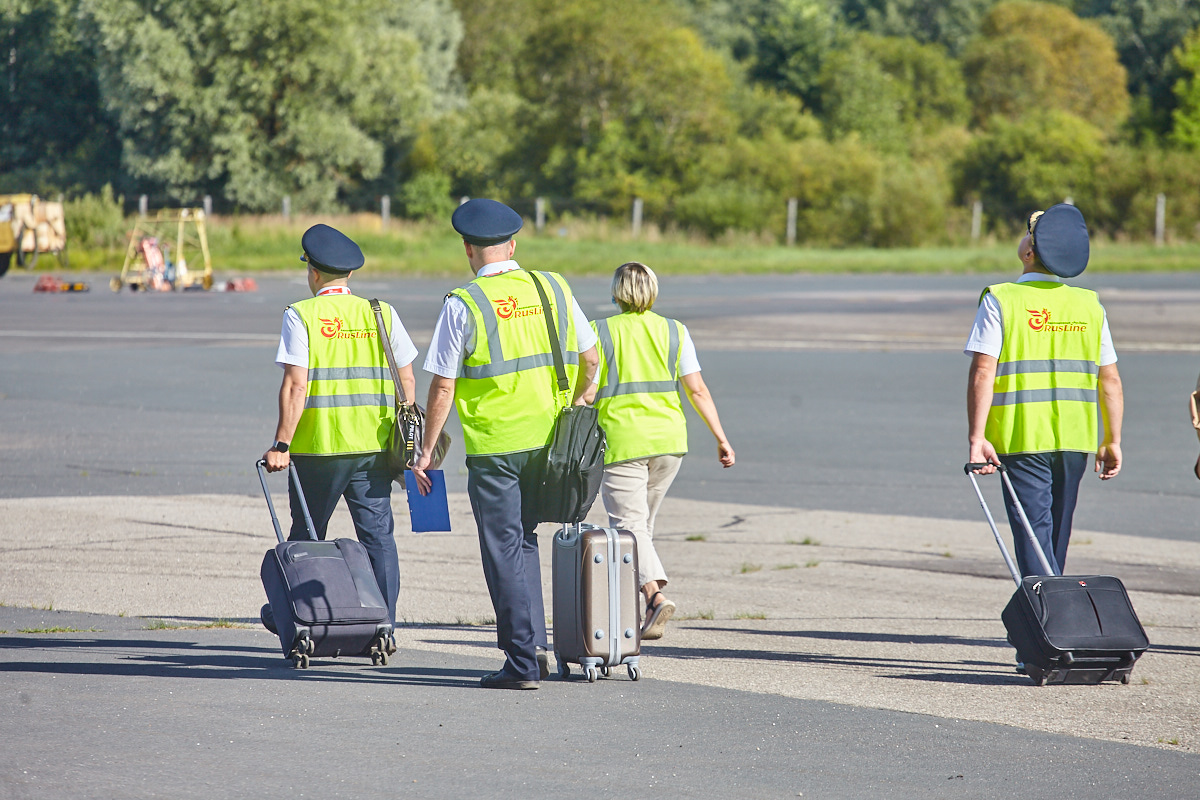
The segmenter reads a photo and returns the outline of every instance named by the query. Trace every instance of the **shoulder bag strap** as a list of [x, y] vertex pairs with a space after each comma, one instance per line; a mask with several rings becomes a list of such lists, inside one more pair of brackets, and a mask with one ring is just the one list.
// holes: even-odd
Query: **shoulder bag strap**
[[384, 322], [380, 302], [376, 299], [370, 299], [370, 304], [375, 316], [379, 336], [390, 370], [394, 384], [399, 405], [407, 405], [408, 403], [400, 378], [398, 369]]
[[558, 391], [563, 392], [569, 391], [569, 385], [565, 370], [564, 361], [558, 336], [554, 325], [554, 321], [547, 295], [536, 272], [530, 271], [531, 277], [540, 297], [550, 342], [557, 379]]

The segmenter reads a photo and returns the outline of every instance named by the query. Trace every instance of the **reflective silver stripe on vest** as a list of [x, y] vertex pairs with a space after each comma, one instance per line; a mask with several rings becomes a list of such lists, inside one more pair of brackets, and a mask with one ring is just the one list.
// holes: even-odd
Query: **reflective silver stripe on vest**
[[504, 362], [503, 354], [498, 329], [498, 322], [492, 303], [480, 286], [475, 281], [466, 285], [465, 289], [471, 297], [480, 311], [484, 321], [485, 334], [489, 348], [489, 356], [492, 363]]
[[596, 320], [597, 333], [605, 359], [605, 374], [603, 378], [603, 384], [596, 396], [597, 400], [614, 396], [619, 385], [619, 378], [618, 369], [614, 355], [614, 345], [608, 323], [608, 318]]
[[1031, 360], [1003, 362], [998, 365], [996, 375], [1001, 376], [1017, 374], [1060, 372], [1065, 373], [1081, 373], [1094, 375], [1098, 374], [1099, 366], [1094, 362], [1087, 360], [1050, 359], [1042, 360]]
[[566, 342], [568, 328], [567, 323], [567, 313], [573, 313], [573, 309], [566, 309], [566, 301], [561, 285], [546, 272], [537, 272], [553, 289], [555, 300], [555, 308], [558, 312], [558, 321], [560, 348], [565, 354], [568, 349]]
[[676, 381], [655, 381], [651, 382], [635, 382], [618, 384], [615, 390], [610, 394], [605, 396], [615, 396], [639, 393], [674, 392], [678, 390], [678, 385]]
[[[491, 363], [482, 365], [463, 365], [463, 376], [472, 379], [492, 378], [525, 370], [554, 366], [553, 355], [549, 352], [519, 357], [515, 359], [504, 359], [498, 329], [498, 321], [491, 302], [478, 284], [472, 282], [465, 287], [483, 316]], [[559, 332], [564, 364], [579, 365], [579, 353], [569, 349], [566, 343], [567, 329], [567, 319], [562, 310], [566, 304], [565, 296], [559, 282], [539, 272], [554, 289], [556, 307], [559, 311]]]
[[316, 408], [372, 407], [391, 407], [394, 403], [393, 396], [385, 393], [362, 393], [358, 394], [334, 395], [320, 395], [307, 397], [305, 403], [305, 409]]
[[[639, 393], [674, 392], [678, 390], [678, 380], [632, 382], [624, 383], [620, 381], [619, 372], [614, 355], [615, 347], [607, 319], [597, 320], [597, 334], [604, 352], [606, 369], [604, 379], [604, 386], [598, 391], [596, 399]], [[668, 369], [674, 374], [678, 374], [676, 365], [680, 345], [678, 328], [674, 320], [667, 320], [669, 331], [669, 354]]]
[[308, 374], [308, 382], [328, 380], [348, 380], [375, 379], [387, 381], [391, 380], [390, 368], [385, 366], [378, 367], [324, 367], [310, 368]]
[[[553, 356], [549, 353], [542, 353], [499, 362], [482, 365], [463, 365], [463, 377], [474, 379], [492, 378], [525, 370], [554, 366]], [[579, 353], [567, 352], [564, 355], [564, 364], [578, 365], [579, 360]]]
[[679, 354], [680, 343], [679, 334], [679, 326], [677, 322], [673, 320], [667, 320], [669, 331], [669, 346], [668, 369], [673, 376], [678, 380], [678, 369], [677, 365]]
[[1049, 388], [1047, 389], [1025, 390], [995, 393], [992, 402], [992, 406], [1000, 406], [1039, 402], [1066, 401], [1096, 403], [1099, 393], [1094, 389], [1066, 388]]

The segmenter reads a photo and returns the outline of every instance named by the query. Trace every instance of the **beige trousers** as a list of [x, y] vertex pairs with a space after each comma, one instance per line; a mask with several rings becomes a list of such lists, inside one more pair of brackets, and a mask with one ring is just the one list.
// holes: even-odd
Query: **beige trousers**
[[605, 466], [601, 494], [611, 527], [629, 530], [635, 538], [639, 568], [639, 587], [650, 581], [656, 581], [665, 585], [668, 581], [665, 571], [653, 545], [652, 539], [655, 519], [663, 499], [681, 467], [682, 455], [661, 455], [613, 464]]

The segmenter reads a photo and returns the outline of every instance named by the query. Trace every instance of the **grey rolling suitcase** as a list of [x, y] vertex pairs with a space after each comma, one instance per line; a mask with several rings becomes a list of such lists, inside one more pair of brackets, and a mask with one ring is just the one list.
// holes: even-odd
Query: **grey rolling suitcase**
[[1008, 551], [980, 490], [973, 469], [983, 465], [967, 464], [965, 470], [971, 479], [980, 503], [1016, 585], [1016, 591], [1003, 611], [1001, 617], [1008, 634], [1008, 642], [1015, 647], [1027, 674], [1035, 684], [1096, 684], [1106, 681], [1129, 683], [1134, 664], [1150, 645], [1121, 581], [1114, 576], [1092, 575], [1055, 576], [1031, 528], [1003, 465], [998, 466], [1004, 486], [1015, 503], [1027, 535], [1041, 563], [1043, 575], [1022, 577]]
[[552, 565], [553, 585], [553, 627], [554, 649], [560, 678], [566, 678], [570, 672], [569, 663], [578, 663], [591, 683], [600, 675], [608, 676], [613, 667], [626, 664], [630, 679], [637, 681], [641, 675], [639, 664], [641, 631], [636, 544], [631, 532], [609, 528], [598, 528], [584, 523], [564, 526], [554, 537]]
[[285, 541], [266, 482], [265, 461], [259, 459], [257, 468], [279, 544], [265, 553], [260, 572], [284, 655], [300, 668], [308, 668], [312, 656], [368, 656], [374, 665], [387, 665], [389, 648], [394, 652], [393, 630], [387, 605], [378, 587], [367, 552], [360, 542], [348, 539], [318, 541], [294, 464], [289, 465], [289, 475], [298, 494], [310, 540]]

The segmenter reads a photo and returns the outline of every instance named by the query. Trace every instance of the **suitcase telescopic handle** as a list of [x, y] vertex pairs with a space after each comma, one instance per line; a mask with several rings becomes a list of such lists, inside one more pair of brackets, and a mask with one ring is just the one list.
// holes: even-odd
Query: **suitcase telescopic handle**
[[[266, 480], [265, 460], [261, 458], [255, 463], [279, 544], [285, 541]], [[306, 501], [294, 463], [289, 461], [288, 469], [291, 482], [296, 490], [310, 538], [314, 540], [318, 539], [307, 505]]]
[[[1017, 586], [1021, 585], [1021, 574], [1006, 547], [987, 504], [979, 487], [975, 470], [988, 465], [987, 463], [969, 463], [964, 466], [964, 471], [971, 480], [977, 497], [1010, 572]], [[1005, 488], [1013, 502], [1028, 539], [1031, 543], [1045, 575], [1055, 574], [1033, 531], [1030, 523], [1008, 475], [1008, 469], [1002, 464], [992, 464], [998, 470]]]

